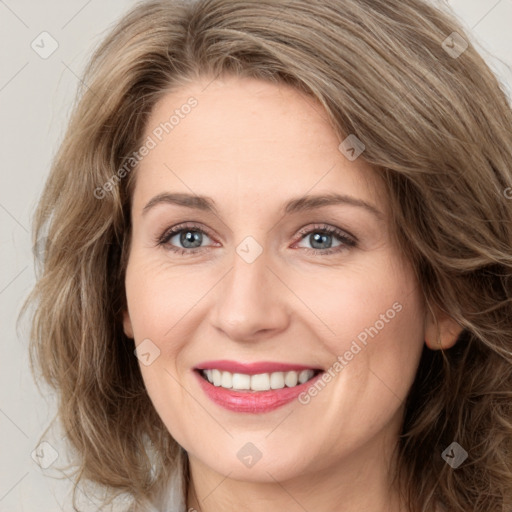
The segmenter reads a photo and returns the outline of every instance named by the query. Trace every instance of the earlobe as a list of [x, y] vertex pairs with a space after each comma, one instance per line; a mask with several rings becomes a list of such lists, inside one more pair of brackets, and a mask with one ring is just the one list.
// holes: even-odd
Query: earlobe
[[437, 323], [429, 310], [425, 323], [424, 336], [426, 345], [432, 350], [447, 349], [454, 346], [463, 329], [454, 319], [445, 313], [439, 311], [437, 315]]
[[132, 339], [134, 338], [132, 325], [129, 313], [126, 309], [123, 313], [123, 328], [124, 332], [127, 337]]

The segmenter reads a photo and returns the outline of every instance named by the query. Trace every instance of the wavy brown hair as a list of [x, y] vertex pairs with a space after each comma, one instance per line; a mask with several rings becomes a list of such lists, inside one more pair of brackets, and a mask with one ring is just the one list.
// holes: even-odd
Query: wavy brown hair
[[[512, 505], [512, 126], [512, 111], [505, 91], [453, 14], [421, 0], [162, 0], [141, 3], [120, 20], [92, 57], [71, 119], [40, 200], [34, 219], [34, 241], [45, 240], [38, 280], [28, 302], [36, 307], [32, 316], [31, 359], [34, 371], [58, 392], [58, 416], [77, 457], [76, 482], [91, 481], [132, 497], [135, 503], [151, 502], [175, 469], [186, 474], [186, 456], [163, 425], [146, 392], [131, 341], [122, 331], [122, 313], [125, 308], [124, 276], [130, 241], [130, 205], [137, 168], [127, 171], [126, 162], [140, 148], [147, 119], [155, 103], [168, 92], [198, 78], [237, 75], [292, 85], [321, 102], [341, 140], [353, 133], [366, 145], [362, 157], [380, 172], [391, 207], [393, 236], [413, 265], [429, 310], [446, 312], [464, 328], [454, 347], [443, 351], [424, 348], [417, 375], [408, 396], [401, 435], [398, 443], [396, 481], [411, 512], [426, 512], [440, 506], [451, 512], [510, 512]], [[455, 440], [468, 452], [468, 458], [454, 470], [440, 455]], [[467, 49], [452, 35], [454, 31], [468, 44]]]

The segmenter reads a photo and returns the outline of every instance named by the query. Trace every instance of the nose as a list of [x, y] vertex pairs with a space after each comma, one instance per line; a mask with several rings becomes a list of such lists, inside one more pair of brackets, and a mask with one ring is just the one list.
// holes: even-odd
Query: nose
[[269, 267], [269, 259], [264, 251], [256, 260], [249, 262], [245, 260], [236, 253], [234, 255], [232, 268], [222, 280], [217, 289], [217, 294], [211, 316], [213, 326], [234, 341], [252, 341], [274, 337], [288, 326], [290, 316], [288, 307], [289, 293], [281, 280], [276, 276], [277, 272]]

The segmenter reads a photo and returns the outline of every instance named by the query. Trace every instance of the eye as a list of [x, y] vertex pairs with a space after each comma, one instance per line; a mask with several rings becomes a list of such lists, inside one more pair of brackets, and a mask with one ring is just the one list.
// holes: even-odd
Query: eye
[[205, 238], [211, 240], [210, 237], [204, 229], [195, 224], [180, 224], [164, 232], [157, 240], [157, 244], [163, 246], [176, 253], [184, 255], [194, 254], [203, 250], [206, 248], [202, 244]]
[[[315, 255], [326, 255], [340, 252], [357, 245], [357, 240], [340, 229], [329, 225], [322, 224], [313, 226], [308, 229], [302, 229], [299, 233], [301, 237], [299, 241], [307, 240], [312, 246], [311, 248], [303, 247], [306, 252]], [[166, 230], [156, 241], [157, 245], [162, 246], [169, 250], [181, 255], [190, 255], [195, 254], [204, 250], [208, 247], [203, 245], [205, 238], [211, 241], [212, 239], [206, 230], [196, 224], [188, 223], [183, 223]], [[335, 240], [339, 241], [336, 245], [332, 245]]]
[[[316, 225], [311, 228], [301, 230], [299, 234], [301, 235], [300, 243], [301, 241], [306, 240], [311, 244], [312, 248], [304, 247], [306, 252], [316, 255], [326, 255], [343, 251], [356, 246], [357, 242], [355, 238], [349, 235], [340, 229], [329, 225]], [[334, 240], [338, 240], [338, 244], [334, 246], [332, 245]]]

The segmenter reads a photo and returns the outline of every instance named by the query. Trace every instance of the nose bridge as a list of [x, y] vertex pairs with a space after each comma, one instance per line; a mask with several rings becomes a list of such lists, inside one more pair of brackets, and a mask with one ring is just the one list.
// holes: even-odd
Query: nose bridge
[[287, 321], [283, 302], [284, 298], [280, 293], [278, 282], [271, 282], [276, 278], [267, 266], [271, 255], [252, 237], [246, 237], [235, 249], [231, 271], [227, 274], [221, 285], [216, 302], [214, 320], [215, 326], [234, 339], [242, 340], [253, 337], [257, 332], [273, 330], [283, 327]]
[[[255, 241], [251, 236], [246, 238], [236, 247], [233, 259], [233, 267], [227, 280], [224, 292], [231, 312], [231, 316], [235, 317], [239, 315], [242, 317], [247, 316], [247, 308], [263, 307], [264, 303], [264, 295], [267, 290], [267, 284], [269, 271], [267, 267], [269, 256], [268, 252], [264, 251], [262, 246]], [[267, 304], [271, 298], [267, 296]]]

